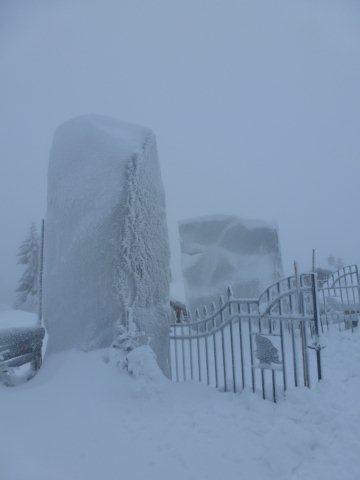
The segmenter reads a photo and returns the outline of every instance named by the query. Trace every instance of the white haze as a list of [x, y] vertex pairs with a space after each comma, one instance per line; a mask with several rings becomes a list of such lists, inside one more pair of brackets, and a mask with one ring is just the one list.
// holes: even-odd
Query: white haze
[[285, 268], [288, 272], [295, 257], [304, 269], [310, 266], [311, 249], [316, 246], [321, 261], [330, 253], [341, 256], [348, 262], [360, 262], [358, 217], [360, 161], [359, 155], [360, 77], [360, 2], [348, 0], [211, 0], [157, 0], [27, 1], [0, 0], [0, 226], [0, 302], [11, 302], [18, 272], [15, 255], [31, 220], [39, 221], [45, 210], [47, 161], [53, 132], [57, 125], [73, 116], [91, 112], [109, 115], [153, 128], [157, 136], [162, 173], [166, 189], [174, 275], [179, 275], [177, 223], [179, 219], [211, 213], [231, 213], [250, 218], [276, 220], [279, 225]]

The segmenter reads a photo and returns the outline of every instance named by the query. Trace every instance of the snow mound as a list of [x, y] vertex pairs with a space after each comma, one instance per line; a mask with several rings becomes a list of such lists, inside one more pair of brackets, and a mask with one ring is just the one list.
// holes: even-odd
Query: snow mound
[[126, 355], [125, 362], [125, 368], [129, 374], [136, 378], [142, 378], [147, 379], [151, 381], [164, 381], [165, 378], [158, 365], [156, 359], [156, 357], [152, 349], [147, 345], [142, 345]]
[[103, 351], [81, 352], [72, 350], [49, 356], [39, 373], [32, 381], [13, 389], [0, 386], [0, 480], [89, 480], [129, 478], [133, 480], [182, 480], [186, 479], [229, 480], [243, 479], [262, 480], [273, 478], [280, 480], [358, 480], [360, 476], [359, 456], [360, 446], [360, 333], [344, 333], [326, 336], [323, 353], [324, 381], [310, 390], [303, 388], [289, 390], [286, 398], [275, 405], [248, 391], [242, 394], [222, 393], [194, 382], [182, 383], [143, 381], [105, 365], [101, 358]]
[[45, 248], [44, 303], [44, 317], [49, 336], [48, 352], [53, 352], [73, 348], [90, 349], [109, 346], [114, 338], [118, 323], [123, 323], [128, 306], [132, 307], [135, 322], [140, 330], [145, 332], [163, 370], [168, 373], [169, 277], [169, 252], [164, 193], [162, 184], [155, 137], [150, 129], [97, 115], [87, 115], [70, 120], [59, 127], [55, 133], [49, 161]]

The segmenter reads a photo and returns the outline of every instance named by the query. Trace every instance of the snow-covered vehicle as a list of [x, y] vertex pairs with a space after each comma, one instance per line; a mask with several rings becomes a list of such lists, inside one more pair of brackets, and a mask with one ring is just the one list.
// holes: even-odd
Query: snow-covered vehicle
[[45, 330], [43, 326], [37, 324], [35, 315], [25, 312], [2, 308], [0, 312], [0, 383], [9, 386], [15, 385], [28, 380], [32, 378], [40, 368], [42, 363], [42, 348], [45, 335]]
[[25, 380], [31, 379], [41, 367], [42, 361], [42, 344], [46, 330], [41, 326], [36, 327], [25, 327], [6, 329], [0, 331], [0, 382], [8, 386], [14, 385]]

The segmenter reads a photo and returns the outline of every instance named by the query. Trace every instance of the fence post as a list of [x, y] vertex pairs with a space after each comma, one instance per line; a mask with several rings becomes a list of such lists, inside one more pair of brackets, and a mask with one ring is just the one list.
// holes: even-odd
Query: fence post
[[300, 286], [300, 280], [299, 276], [298, 265], [296, 261], [294, 261], [294, 271], [295, 281], [297, 305], [298, 314], [304, 314], [303, 310], [302, 295], [301, 289]]
[[39, 288], [38, 297], [38, 323], [40, 326], [42, 322], [43, 310], [43, 277], [44, 255], [44, 241], [45, 227], [45, 223], [44, 219], [42, 219], [41, 224], [41, 231], [40, 246], [39, 265], [39, 269], [38, 290]]
[[317, 284], [317, 277], [316, 273], [312, 273], [313, 293], [313, 306], [314, 314], [315, 336], [315, 342], [314, 347], [316, 352], [317, 362], [317, 366], [318, 380], [322, 379], [321, 353], [322, 348], [319, 341], [320, 336], [319, 321], [318, 297]]
[[312, 272], [315, 272], [316, 268], [316, 251], [314, 248], [312, 251]]
[[[358, 269], [358, 268], [357, 264], [355, 267], [356, 271], [357, 284], [358, 292], [358, 304], [360, 304], [360, 281]], [[356, 309], [359, 310], [359, 307]]]
[[202, 381], [201, 366], [201, 355], [200, 348], [199, 331], [200, 313], [198, 308], [196, 308], [195, 313], [195, 319], [197, 323], [196, 326], [196, 339], [197, 351], [198, 371], [198, 379], [200, 383]]

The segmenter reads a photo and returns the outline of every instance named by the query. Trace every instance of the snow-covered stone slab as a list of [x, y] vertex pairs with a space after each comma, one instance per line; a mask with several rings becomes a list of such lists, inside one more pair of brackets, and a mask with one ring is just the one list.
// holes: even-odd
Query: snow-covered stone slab
[[45, 244], [44, 319], [49, 336], [48, 351], [52, 352], [72, 348], [90, 349], [110, 345], [114, 337], [118, 318], [124, 319], [125, 307], [132, 306], [134, 319], [139, 328], [148, 335], [162, 368], [167, 372], [168, 352], [169, 293], [169, 252], [164, 193], [158, 160], [155, 136], [149, 129], [121, 122], [115, 119], [94, 115], [88, 115], [69, 120], [57, 129], [50, 152]]
[[193, 309], [214, 301], [218, 301], [220, 295], [225, 293], [228, 285], [232, 287], [234, 295], [238, 297], [253, 298], [259, 296], [262, 291], [282, 276], [282, 263], [277, 226], [265, 222], [254, 220], [245, 220], [229, 215], [215, 215], [185, 220], [179, 223], [179, 231], [181, 243], [182, 267], [188, 305]]

